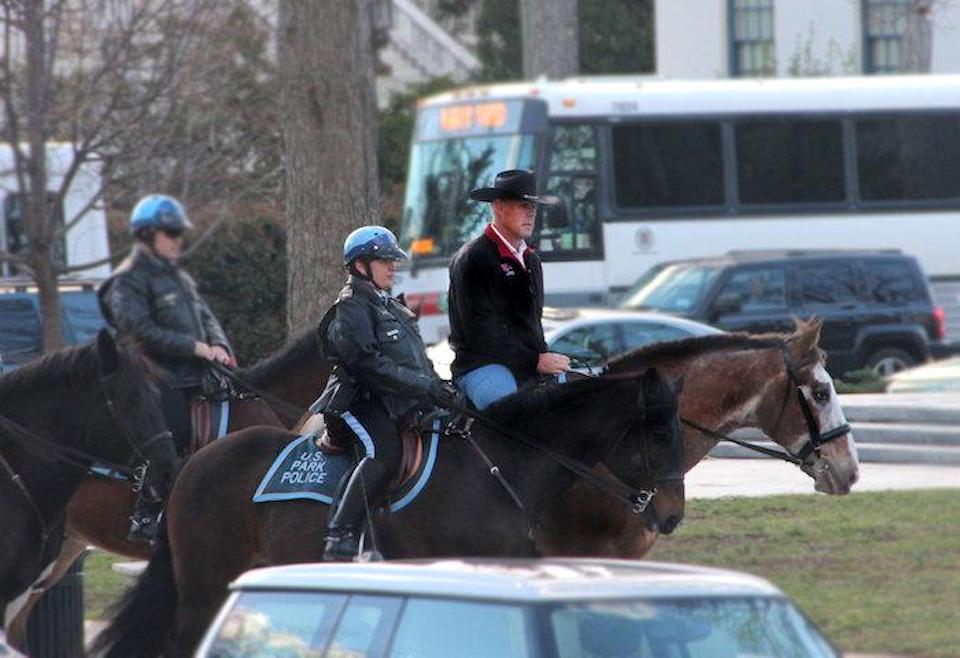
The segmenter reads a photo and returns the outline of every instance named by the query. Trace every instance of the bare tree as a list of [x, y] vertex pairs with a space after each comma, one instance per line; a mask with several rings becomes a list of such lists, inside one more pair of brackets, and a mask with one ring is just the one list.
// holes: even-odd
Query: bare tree
[[313, 0], [280, 0], [278, 34], [285, 161], [288, 270], [288, 323], [291, 333], [298, 333], [314, 325], [334, 298], [344, 279], [341, 257], [343, 239], [356, 226], [378, 222], [377, 121], [371, 31], [371, 5], [369, 0], [339, 0], [335, 2], [317, 2]]
[[577, 74], [579, 70], [578, 0], [521, 0], [521, 19], [523, 39], [523, 70], [526, 78], [533, 78], [544, 75], [550, 78], [560, 78]]
[[[35, 0], [2, 3], [3, 53], [0, 62], [0, 100], [3, 104], [3, 137], [13, 153], [15, 179], [27, 246], [20, 254], [0, 253], [0, 259], [14, 262], [37, 283], [43, 318], [45, 351], [61, 346], [58, 275], [100, 263], [83, 263], [67, 267], [56, 258], [56, 246], [64, 234], [79, 223], [95, 204], [118, 201], [128, 207], [135, 195], [163, 190], [203, 203], [216, 200], [224, 208], [239, 196], [253, 194], [258, 185], [277, 187], [277, 175], [264, 175], [265, 167], [277, 171], [277, 162], [253, 154], [269, 136], [270, 128], [256, 132], [244, 128], [247, 106], [233, 112], [230, 69], [240, 46], [228, 31], [237, 29], [236, 13], [245, 7], [243, 0], [139, 0], [135, 3], [112, 0]], [[60, 220], [64, 199], [83, 167], [99, 167], [101, 184], [85, 206]], [[55, 140], [70, 143], [73, 156], [62, 176], [51, 176], [46, 160], [46, 145]], [[241, 37], [251, 41], [251, 34], [241, 31]]]

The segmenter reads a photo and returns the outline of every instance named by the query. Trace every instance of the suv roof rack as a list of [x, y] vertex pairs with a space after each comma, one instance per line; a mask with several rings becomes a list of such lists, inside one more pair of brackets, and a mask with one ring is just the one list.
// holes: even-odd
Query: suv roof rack
[[[14, 277], [6, 277], [0, 278], [0, 294], [5, 293], [16, 293], [33, 292], [37, 290], [36, 282], [32, 278], [25, 276], [16, 276]], [[65, 276], [58, 279], [58, 288], [61, 290], [96, 290], [102, 282], [102, 279], [96, 279]]]
[[852, 255], [887, 254], [902, 255], [902, 250], [894, 248], [886, 249], [850, 249], [838, 248], [836, 249], [757, 249], [731, 250], [727, 252], [727, 256], [735, 258], [783, 258], [813, 256]]

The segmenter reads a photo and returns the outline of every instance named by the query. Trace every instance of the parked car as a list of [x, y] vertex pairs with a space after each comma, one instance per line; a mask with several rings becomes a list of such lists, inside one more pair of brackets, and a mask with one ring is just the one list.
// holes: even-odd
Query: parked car
[[929, 359], [947, 356], [952, 350], [945, 341], [944, 310], [934, 305], [926, 278], [917, 260], [896, 250], [870, 251], [846, 250], [790, 251], [732, 251], [725, 256], [666, 262], [645, 273], [619, 304], [624, 309], [661, 311], [704, 322], [728, 331], [743, 331], [752, 333], [787, 332], [793, 329], [793, 317], [819, 317], [823, 322], [821, 345], [828, 354], [828, 368], [835, 377], [866, 366], [885, 376]]
[[[587, 371], [601, 366], [610, 358], [650, 343], [718, 333], [723, 333], [715, 328], [698, 322], [666, 314], [608, 309], [548, 308], [544, 309], [542, 323], [546, 342], [551, 351], [567, 354], [574, 359], [574, 370]], [[454, 353], [446, 339], [426, 349], [440, 377], [450, 379]]]
[[199, 658], [234, 658], [253, 656], [282, 656], [292, 658], [347, 656], [381, 656], [385, 658], [622, 658], [770, 656], [803, 656], [807, 658], [839, 658], [840, 654], [786, 596], [764, 579], [737, 572], [654, 562], [578, 559], [408, 562], [297, 565], [254, 570], [239, 578], [196, 654]]
[[898, 372], [888, 377], [886, 391], [890, 393], [918, 393], [941, 392], [955, 392], [960, 391], [960, 357], [953, 357], [944, 360], [919, 366]]
[[[0, 367], [6, 370], [16, 367], [40, 355], [42, 351], [42, 325], [39, 301], [36, 288], [32, 282], [21, 279], [0, 280]], [[105, 323], [97, 305], [96, 289], [98, 281], [64, 281], [59, 285], [62, 307], [62, 328], [64, 341], [66, 345], [79, 344], [92, 340]]]

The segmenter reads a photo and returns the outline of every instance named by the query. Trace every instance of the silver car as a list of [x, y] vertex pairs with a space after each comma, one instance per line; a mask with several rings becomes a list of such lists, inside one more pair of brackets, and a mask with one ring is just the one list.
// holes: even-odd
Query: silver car
[[[583, 372], [594, 370], [613, 357], [654, 342], [721, 333], [718, 329], [702, 323], [661, 313], [608, 309], [544, 308], [542, 324], [546, 341], [551, 351], [566, 354], [573, 358], [574, 369]], [[454, 353], [446, 339], [426, 350], [437, 372], [443, 379], [450, 379]]]
[[204, 638], [197, 656], [204, 658], [232, 658], [264, 656], [291, 658], [375, 657], [390, 658], [697, 658], [770, 657], [839, 658], [839, 654], [788, 598], [767, 581], [744, 573], [655, 562], [577, 559], [489, 561], [469, 560], [294, 565], [250, 571], [232, 585], [232, 593]]

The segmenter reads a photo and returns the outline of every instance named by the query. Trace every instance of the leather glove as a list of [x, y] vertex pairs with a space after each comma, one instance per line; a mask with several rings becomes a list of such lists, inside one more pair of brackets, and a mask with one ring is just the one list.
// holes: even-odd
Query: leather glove
[[430, 401], [439, 407], [455, 410], [460, 410], [466, 408], [466, 399], [463, 393], [455, 386], [452, 383], [441, 380], [435, 380], [431, 385], [428, 397]]

